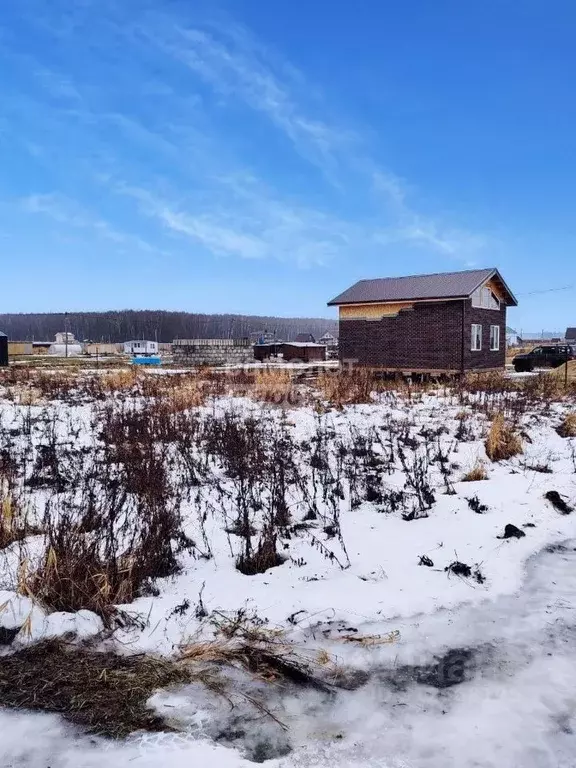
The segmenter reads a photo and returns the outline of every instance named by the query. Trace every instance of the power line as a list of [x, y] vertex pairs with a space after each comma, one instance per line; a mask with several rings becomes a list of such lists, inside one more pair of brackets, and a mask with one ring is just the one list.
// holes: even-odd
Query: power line
[[567, 286], [555, 288], [540, 290], [522, 293], [519, 293], [518, 296], [524, 296], [533, 295], [552, 292], [556, 292], [575, 289], [573, 284]]

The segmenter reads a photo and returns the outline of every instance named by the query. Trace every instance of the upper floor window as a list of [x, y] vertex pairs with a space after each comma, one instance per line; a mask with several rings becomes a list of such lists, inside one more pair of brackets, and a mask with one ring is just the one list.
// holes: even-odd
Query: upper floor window
[[500, 307], [499, 299], [489, 287], [480, 287], [472, 295], [472, 306], [481, 308], [494, 309], [498, 310]]

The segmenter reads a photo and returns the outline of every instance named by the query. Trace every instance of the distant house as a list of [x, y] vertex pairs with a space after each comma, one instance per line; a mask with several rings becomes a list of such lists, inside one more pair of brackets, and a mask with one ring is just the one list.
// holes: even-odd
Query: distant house
[[299, 333], [294, 340], [295, 342], [302, 343], [316, 343], [315, 337], [310, 333]]
[[568, 327], [566, 331], [565, 337], [567, 341], [569, 341], [573, 343], [576, 343], [576, 327]]
[[69, 332], [59, 332], [55, 334], [55, 344], [74, 344], [78, 343], [75, 338], [73, 333]]
[[322, 344], [328, 347], [334, 347], [338, 346], [338, 339], [328, 332], [326, 332], [318, 341], [318, 343]]
[[134, 340], [125, 342], [124, 343], [124, 353], [131, 355], [158, 355], [158, 342], [154, 341], [140, 340]]
[[60, 332], [55, 334], [55, 342], [51, 344], [48, 349], [48, 354], [57, 357], [72, 357], [81, 355], [83, 352], [83, 346], [75, 339], [73, 334], [69, 332]]
[[506, 346], [516, 346], [520, 344], [521, 340], [519, 334], [512, 328], [506, 326]]
[[341, 361], [390, 371], [442, 373], [501, 368], [505, 366], [506, 307], [517, 305], [517, 301], [496, 268], [368, 280], [361, 280], [328, 303], [339, 308], [339, 356]]

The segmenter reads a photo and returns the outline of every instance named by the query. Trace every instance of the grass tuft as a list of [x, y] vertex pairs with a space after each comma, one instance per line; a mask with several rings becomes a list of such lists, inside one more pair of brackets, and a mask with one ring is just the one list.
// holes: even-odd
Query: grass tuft
[[498, 412], [495, 416], [492, 422], [485, 444], [486, 452], [489, 458], [495, 462], [508, 459], [523, 452], [523, 448], [521, 438], [505, 420], [502, 412]]
[[576, 413], [570, 413], [565, 416], [562, 422], [557, 429], [558, 434], [562, 437], [567, 438], [572, 437], [576, 437]]
[[486, 469], [483, 463], [477, 462], [473, 468], [463, 475], [462, 480], [464, 482], [471, 482], [487, 480], [488, 478], [488, 474]]

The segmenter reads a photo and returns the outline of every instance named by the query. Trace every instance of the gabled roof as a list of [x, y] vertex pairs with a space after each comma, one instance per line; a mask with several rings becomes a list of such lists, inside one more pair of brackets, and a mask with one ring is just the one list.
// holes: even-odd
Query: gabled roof
[[517, 306], [517, 301], [495, 267], [478, 270], [471, 270], [448, 273], [440, 273], [392, 278], [383, 278], [367, 280], [361, 280], [330, 301], [328, 305], [333, 305], [421, 300], [469, 298], [482, 284], [494, 277], [500, 284], [506, 296], [506, 305]]
[[299, 342], [310, 342], [315, 343], [316, 340], [315, 340], [314, 336], [310, 333], [298, 333], [295, 338], [294, 341]]
[[566, 331], [566, 333], [565, 338], [568, 339], [573, 340], [571, 339], [576, 339], [576, 327], [568, 327]]

